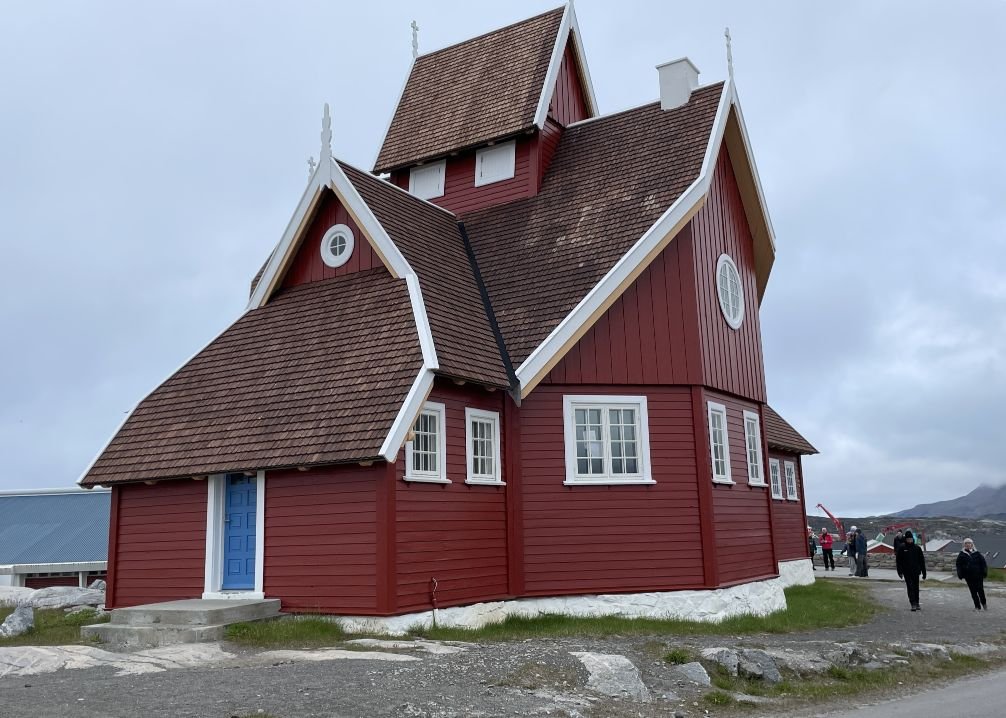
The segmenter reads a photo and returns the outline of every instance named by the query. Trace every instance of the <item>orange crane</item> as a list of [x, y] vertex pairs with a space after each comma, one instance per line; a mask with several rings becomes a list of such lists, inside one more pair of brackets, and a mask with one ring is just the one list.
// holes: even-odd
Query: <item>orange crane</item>
[[836, 528], [837, 533], [841, 540], [844, 541], [847, 535], [844, 529], [843, 523], [828, 510], [824, 505], [819, 503], [817, 504], [817, 508], [821, 509], [833, 522]]

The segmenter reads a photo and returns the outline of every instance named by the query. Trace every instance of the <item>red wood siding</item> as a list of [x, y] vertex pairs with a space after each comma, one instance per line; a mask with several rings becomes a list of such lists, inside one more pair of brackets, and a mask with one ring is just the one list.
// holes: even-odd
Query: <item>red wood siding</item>
[[37, 589], [60, 586], [61, 587], [79, 587], [79, 577], [76, 573], [70, 576], [47, 575], [32, 577], [26, 577], [24, 581], [24, 586], [28, 588]]
[[[807, 558], [809, 554], [806, 530], [806, 514], [803, 501], [792, 501], [785, 499], [772, 499], [772, 507], [774, 527], [774, 543], [779, 561]], [[784, 462], [790, 461], [795, 465], [798, 487], [803, 483], [797, 455], [774, 451], [769, 451], [769, 459], [778, 459], [780, 463], [780, 478], [785, 496], [785, 477]], [[840, 552], [845, 537], [836, 537], [835, 554]], [[820, 527], [815, 527], [815, 533], [819, 532]]]
[[[539, 386], [521, 405], [521, 474], [525, 588], [528, 595], [552, 595], [603, 592], [647, 591], [702, 587], [704, 583], [690, 389], [686, 387]], [[565, 470], [562, 406], [563, 394], [613, 394], [647, 395], [651, 461], [655, 486], [564, 486]]]
[[377, 614], [377, 535], [378, 513], [377, 495], [379, 482], [386, 479], [385, 464], [376, 464], [367, 468], [355, 465], [320, 468], [304, 472], [295, 470], [268, 472], [266, 478], [264, 589], [267, 598], [281, 598], [284, 611], [366, 614]]
[[[773, 557], [773, 536], [768, 495], [769, 488], [748, 485], [748, 469], [743, 418], [743, 410], [758, 412], [759, 408], [754, 404], [711, 392], [705, 392], [705, 399], [726, 406], [731, 477], [735, 485], [713, 484], [713, 508], [715, 524], [718, 583], [723, 585], [777, 574], [776, 562]], [[698, 478], [712, 483], [712, 477]]]
[[200, 597], [203, 593], [205, 566], [205, 539], [208, 481], [176, 480], [160, 482], [154, 485], [130, 484], [114, 487], [118, 496], [117, 543], [109, 557], [110, 579], [114, 581], [113, 602], [110, 609], [156, 602]]
[[[431, 579], [437, 578], [437, 606], [442, 607], [503, 598], [508, 594], [506, 487], [467, 485], [466, 481], [465, 407], [500, 412], [502, 444], [502, 428], [504, 391], [488, 392], [472, 385], [460, 386], [439, 379], [428, 400], [444, 403], [446, 412], [447, 476], [452, 484], [398, 482], [395, 497], [396, 515], [397, 611], [420, 610], [431, 607]], [[404, 450], [399, 461], [399, 475], [404, 475]], [[505, 457], [506, 446], [501, 446], [501, 457]]]
[[[537, 179], [532, 171], [532, 152], [537, 144], [536, 137], [528, 136], [516, 139], [514, 178], [476, 187], [475, 180], [476, 150], [467, 151], [447, 158], [444, 191], [444, 195], [429, 200], [433, 203], [459, 215], [491, 206], [502, 204], [531, 196], [537, 191]], [[400, 187], [407, 190], [409, 185], [409, 169], [393, 172], [390, 180]]]
[[[766, 401], [764, 373], [752, 239], [728, 154], [724, 148], [718, 158], [708, 200], [691, 221], [694, 268], [697, 285], [699, 326], [702, 351], [702, 379], [699, 383], [762, 403]], [[725, 252], [734, 260], [741, 275], [745, 305], [744, 319], [739, 329], [731, 329], [725, 320], [719, 306], [715, 274], [718, 258]]]
[[576, 63], [572, 38], [567, 43], [549, 106], [548, 115], [564, 126], [588, 117], [587, 106], [583, 87]]
[[[383, 264], [360, 229], [353, 220], [345, 208], [332, 192], [326, 191], [321, 200], [307, 231], [284, 279], [282, 287], [285, 288], [383, 266]], [[323, 261], [320, 252], [321, 241], [325, 233], [335, 224], [345, 224], [352, 229], [355, 239], [355, 245], [352, 255], [346, 264], [337, 268], [328, 267]]]
[[542, 383], [569, 384], [701, 384], [701, 367], [694, 303], [690, 290], [693, 285], [691, 257], [691, 235], [686, 229], [666, 247], [544, 379]]

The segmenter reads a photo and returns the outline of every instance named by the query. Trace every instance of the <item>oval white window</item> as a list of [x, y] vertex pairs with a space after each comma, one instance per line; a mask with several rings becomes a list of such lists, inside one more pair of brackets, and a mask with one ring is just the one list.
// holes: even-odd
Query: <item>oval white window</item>
[[716, 270], [716, 280], [720, 307], [726, 321], [731, 328], [738, 329], [743, 321], [745, 308], [741, 280], [736, 266], [732, 259], [726, 254], [722, 254], [718, 260]]
[[345, 264], [351, 256], [355, 245], [355, 240], [353, 232], [347, 225], [338, 224], [331, 227], [322, 238], [320, 250], [322, 259], [327, 266], [336, 268]]

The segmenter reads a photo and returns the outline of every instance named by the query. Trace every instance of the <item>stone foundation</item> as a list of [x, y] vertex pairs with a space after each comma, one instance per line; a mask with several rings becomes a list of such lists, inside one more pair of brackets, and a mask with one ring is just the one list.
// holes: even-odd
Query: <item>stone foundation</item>
[[786, 609], [784, 589], [791, 586], [811, 584], [815, 581], [809, 558], [779, 563], [779, 577], [720, 589], [532, 598], [483, 603], [389, 617], [341, 616], [331, 618], [349, 632], [400, 636], [417, 627], [430, 627], [434, 622], [441, 627], [478, 628], [505, 620], [509, 616], [533, 617], [545, 614], [557, 614], [578, 617], [617, 616], [629, 618], [675, 619], [708, 622], [718, 622], [731, 617], [743, 615], [763, 616]]

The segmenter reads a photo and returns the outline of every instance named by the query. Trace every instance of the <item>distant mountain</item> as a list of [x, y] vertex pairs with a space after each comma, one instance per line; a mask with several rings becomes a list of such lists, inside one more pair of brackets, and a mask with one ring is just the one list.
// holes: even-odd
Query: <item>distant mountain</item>
[[950, 500], [926, 504], [921, 504], [909, 509], [895, 513], [894, 516], [903, 517], [924, 517], [951, 516], [963, 518], [975, 518], [1006, 514], [1006, 485], [995, 487], [982, 485], [964, 496]]

